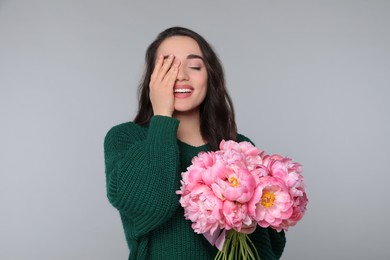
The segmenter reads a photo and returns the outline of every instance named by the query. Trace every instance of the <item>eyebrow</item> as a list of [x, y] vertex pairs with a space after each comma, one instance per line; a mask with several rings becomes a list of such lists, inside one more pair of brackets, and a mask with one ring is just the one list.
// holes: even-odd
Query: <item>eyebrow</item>
[[[204, 58], [202, 56], [195, 54], [190, 54], [185, 58], [188, 59], [202, 59], [200, 60], [204, 61]], [[166, 59], [170, 56], [168, 55], [166, 55], [165, 54], [164, 59]]]
[[191, 54], [187, 56], [187, 59], [202, 59], [200, 60], [204, 61], [204, 58], [202, 56], [194, 54]]

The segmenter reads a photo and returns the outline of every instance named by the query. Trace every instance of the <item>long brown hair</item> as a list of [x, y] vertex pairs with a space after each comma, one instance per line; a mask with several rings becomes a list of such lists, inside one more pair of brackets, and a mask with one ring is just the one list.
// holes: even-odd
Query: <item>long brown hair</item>
[[207, 93], [205, 98], [200, 107], [200, 128], [202, 136], [208, 143], [212, 150], [217, 150], [221, 139], [230, 140], [236, 140], [237, 134], [233, 104], [225, 86], [224, 72], [220, 60], [208, 42], [199, 34], [189, 29], [181, 27], [173, 27], [167, 29], [160, 33], [154, 41], [148, 46], [145, 56], [145, 60], [146, 66], [145, 71], [139, 86], [139, 106], [137, 115], [135, 117], [134, 122], [141, 125], [148, 125], [153, 114], [153, 110], [149, 95], [149, 86], [151, 75], [155, 66], [156, 54], [158, 48], [163, 41], [169, 37], [176, 36], [186, 36], [192, 38], [197, 42], [204, 57], [208, 78]]

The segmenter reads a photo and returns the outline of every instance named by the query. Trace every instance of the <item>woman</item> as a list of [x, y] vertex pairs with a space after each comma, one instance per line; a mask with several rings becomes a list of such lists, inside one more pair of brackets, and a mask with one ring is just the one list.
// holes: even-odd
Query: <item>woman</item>
[[[107, 196], [112, 205], [119, 210], [130, 252], [129, 259], [183, 259], [190, 260], [213, 259], [217, 253], [217, 249], [206, 240], [203, 235], [196, 234], [191, 227], [191, 221], [185, 220], [183, 209], [175, 192], [179, 190], [181, 174], [191, 163], [191, 159], [202, 151], [217, 150], [220, 140], [251, 141], [237, 133], [232, 103], [226, 90], [222, 66], [217, 56], [205, 39], [195, 32], [185, 28], [174, 27], [161, 32], [146, 51], [146, 70], [140, 85], [139, 109], [134, 121], [121, 124], [112, 128], [105, 138], [105, 154], [107, 189]], [[284, 232], [278, 233], [272, 229], [255, 228], [249, 227], [244, 232], [248, 233], [255, 244], [261, 259], [279, 259], [285, 246]]]

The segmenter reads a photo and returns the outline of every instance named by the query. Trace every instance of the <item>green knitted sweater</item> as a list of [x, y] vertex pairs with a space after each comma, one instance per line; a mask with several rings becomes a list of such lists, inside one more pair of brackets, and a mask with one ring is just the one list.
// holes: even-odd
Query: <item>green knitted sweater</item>
[[[179, 197], [176, 193], [180, 186], [181, 172], [185, 171], [191, 163], [191, 159], [201, 151], [211, 150], [208, 145], [195, 147], [179, 141], [176, 136], [179, 123], [177, 119], [161, 116], [153, 116], [148, 127], [143, 127], [131, 122], [121, 124], [113, 127], [106, 135], [104, 145], [106, 173], [107, 196], [111, 204], [119, 211], [130, 253], [129, 259], [144, 260], [148, 259], [163, 260], [194, 260], [213, 259], [218, 251], [201, 235], [195, 233], [191, 227], [191, 222], [184, 219], [184, 211], [179, 202]], [[278, 233], [272, 229], [265, 229], [258, 227], [250, 237], [255, 244], [262, 260], [271, 259], [279, 259], [283, 251], [286, 242], [284, 232]], [[238, 141], [251, 141], [246, 137], [238, 135]]]

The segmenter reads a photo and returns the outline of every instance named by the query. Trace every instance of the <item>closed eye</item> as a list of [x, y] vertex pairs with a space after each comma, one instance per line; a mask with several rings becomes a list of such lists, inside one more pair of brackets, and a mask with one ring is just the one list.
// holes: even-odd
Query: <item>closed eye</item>
[[200, 70], [202, 68], [200, 67], [189, 67], [192, 69], [196, 70]]

